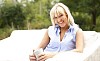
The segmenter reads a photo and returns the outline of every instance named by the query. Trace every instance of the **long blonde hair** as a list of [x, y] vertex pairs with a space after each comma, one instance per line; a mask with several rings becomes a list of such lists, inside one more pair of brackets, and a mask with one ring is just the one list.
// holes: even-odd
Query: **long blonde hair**
[[50, 16], [51, 20], [53, 26], [55, 26], [54, 17], [56, 8], [59, 6], [63, 8], [65, 12], [68, 16], [68, 24], [71, 25], [75, 25], [74, 20], [69, 10], [69, 8], [62, 3], [56, 3], [53, 7], [50, 12]]

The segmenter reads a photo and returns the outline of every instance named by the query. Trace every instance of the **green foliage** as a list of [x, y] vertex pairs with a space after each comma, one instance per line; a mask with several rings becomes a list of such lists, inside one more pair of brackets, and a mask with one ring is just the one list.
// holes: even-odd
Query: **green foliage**
[[[48, 0], [42, 0], [44, 1], [39, 1], [31, 3], [24, 3], [27, 5], [23, 8], [23, 12], [24, 12], [26, 16], [26, 20], [25, 20], [27, 25], [26, 26], [27, 28], [25, 29], [33, 29], [46, 28], [51, 24], [50, 21], [49, 15], [49, 11], [51, 6], [50, 7], [50, 2], [46, 1]], [[30, 9], [30, 10], [29, 11], [29, 9]]]
[[[96, 20], [97, 22], [97, 17], [100, 16], [100, 6], [99, 8], [100, 4], [100, 0], [66, 0], [68, 1], [64, 0], [60, 0], [60, 2], [61, 2], [68, 6], [72, 13], [74, 12], [78, 12], [79, 14], [79, 16], [76, 16], [74, 15], [76, 21], [77, 19], [76, 23], [77, 21], [79, 25], [80, 24], [81, 27], [85, 30], [92, 30], [90, 31], [95, 30], [97, 29], [95, 29], [97, 25], [95, 24], [97, 24]], [[78, 21], [80, 20], [83, 22]], [[83, 15], [80, 14], [83, 13]], [[84, 15], [87, 14], [86, 16]], [[84, 22], [84, 26], [83, 24]], [[91, 21], [91, 22], [90, 23], [90, 21]], [[88, 23], [88, 24], [87, 25], [87, 23]]]
[[[18, 29], [29, 29], [27, 30], [32, 29], [37, 29], [48, 28], [51, 23], [49, 13], [52, 6], [51, 3], [53, 1], [56, 3], [57, 0], [38, 0], [34, 0], [34, 2], [26, 2], [23, 0], [21, 0], [21, 3], [16, 2], [12, 3], [14, 2], [11, 0], [5, 0], [5, 3], [1, 6], [0, 7], [0, 39], [1, 39], [5, 38], [9, 36], [13, 30]], [[98, 0], [93, 1], [95, 0], [60, 0], [60, 2], [61, 2], [68, 6], [75, 20], [75, 24], [76, 23], [84, 30], [92, 30], [90, 31], [94, 30], [99, 32], [100, 30], [100, 7], [98, 6], [100, 6], [99, 2], [100, 4], [100, 0], [96, 1]], [[94, 26], [92, 22], [93, 22], [93, 17], [94, 17], [94, 20], [96, 17], [96, 23], [97, 23], [94, 29], [93, 28]], [[96, 15], [94, 16], [92, 15]]]
[[0, 40], [1, 40], [10, 36], [11, 32], [14, 30], [8, 27], [7, 27], [5, 28], [0, 29]]
[[[7, 28], [7, 29], [4, 29], [8, 31], [8, 28], [9, 26], [9, 29], [15, 30], [16, 29], [29, 29], [27, 30], [31, 29], [35, 29], [46, 28], [50, 25], [51, 25], [50, 17], [49, 16], [49, 12], [51, 7], [51, 3], [49, 3], [53, 0], [48, 1], [50, 0], [40, 0], [42, 1], [38, 0], [35, 0], [35, 2], [23, 2], [23, 1], [20, 3], [14, 3], [16, 4], [12, 3], [13, 2], [8, 0], [4, 2], [6, 3], [2, 5], [4, 6], [0, 7], [0, 28], [2, 29]], [[0, 31], [2, 34], [0, 35], [4, 36], [0, 38], [4, 38], [6, 36], [4, 35], [9, 36], [5, 34], [5, 31], [4, 34], [2, 30], [0, 30]], [[9, 34], [9, 33], [10, 32], [6, 33]]]
[[72, 14], [75, 20], [75, 23], [79, 25], [83, 30], [91, 30], [91, 24], [92, 26], [91, 17], [86, 13], [79, 12], [76, 12], [72, 13]]
[[[1, 13], [0, 11], [1, 17], [0, 18], [2, 21], [1, 20], [2, 23], [0, 27], [3, 28], [6, 26], [8, 26], [12, 27], [12, 26], [16, 29], [20, 29], [22, 28], [18, 28], [24, 26], [24, 21], [25, 17], [23, 11], [22, 13], [21, 5], [20, 4], [14, 5], [8, 5], [10, 4], [6, 5], [8, 4], [4, 5], [5, 6], [1, 7]], [[12, 24], [13, 22], [13, 26]]]
[[97, 24], [95, 28], [94, 27], [94, 31], [97, 30], [95, 31], [100, 32], [100, 16], [98, 16], [97, 19]]

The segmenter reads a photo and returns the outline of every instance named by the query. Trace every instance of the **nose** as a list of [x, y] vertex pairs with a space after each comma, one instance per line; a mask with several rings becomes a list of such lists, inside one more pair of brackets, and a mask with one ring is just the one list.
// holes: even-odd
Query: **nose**
[[59, 17], [57, 20], [57, 22], [60, 22], [62, 19]]

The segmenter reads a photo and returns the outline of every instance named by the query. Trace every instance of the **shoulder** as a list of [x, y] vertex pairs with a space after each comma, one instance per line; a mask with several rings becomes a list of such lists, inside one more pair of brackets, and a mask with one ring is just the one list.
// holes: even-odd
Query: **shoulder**
[[55, 27], [53, 26], [49, 26], [48, 29], [48, 34], [49, 36], [55, 34]]
[[76, 35], [77, 36], [82, 36], [83, 35], [83, 31], [78, 25], [74, 26]]
[[76, 24], [73, 26], [71, 26], [71, 28], [74, 34], [78, 33], [82, 33], [83, 32], [81, 28], [77, 25]]
[[55, 27], [53, 26], [49, 26], [48, 28], [48, 32], [54, 32], [55, 31]]
[[76, 24], [73, 26], [75, 31], [78, 32], [82, 32], [82, 30], [79, 26], [79, 25]]
[[80, 28], [79, 28], [76, 33], [79, 34], [83, 34], [83, 30]]
[[49, 25], [48, 30], [50, 29], [54, 29], [54, 26], [50, 26]]

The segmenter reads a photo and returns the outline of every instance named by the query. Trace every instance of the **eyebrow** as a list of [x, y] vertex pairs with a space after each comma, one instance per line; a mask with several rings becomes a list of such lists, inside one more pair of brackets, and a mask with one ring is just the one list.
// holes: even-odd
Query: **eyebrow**
[[[63, 14], [61, 10], [57, 10], [57, 6], [54, 13], [54, 18], [57, 13], [57, 17], [59, 15], [63, 15]], [[63, 9], [62, 6], [61, 8]]]

